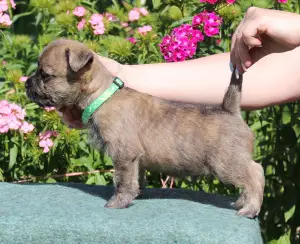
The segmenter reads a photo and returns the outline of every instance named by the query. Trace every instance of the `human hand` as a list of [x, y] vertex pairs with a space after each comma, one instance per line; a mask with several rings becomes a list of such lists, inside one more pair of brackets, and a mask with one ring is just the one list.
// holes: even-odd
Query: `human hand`
[[247, 11], [245, 16], [237, 28], [232, 38], [232, 43], [231, 47], [230, 60], [232, 65], [237, 68], [240, 73], [245, 72], [250, 66], [261, 58], [269, 54], [283, 52], [291, 50], [300, 45], [300, 15], [293, 13], [276, 10], [265, 9], [253, 7], [250, 7]]

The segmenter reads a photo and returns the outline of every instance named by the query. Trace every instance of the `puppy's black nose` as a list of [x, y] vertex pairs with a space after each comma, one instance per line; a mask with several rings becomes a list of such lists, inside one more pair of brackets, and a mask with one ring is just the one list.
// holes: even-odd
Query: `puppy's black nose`
[[32, 79], [30, 76], [25, 83], [25, 87], [26, 89], [32, 87]]

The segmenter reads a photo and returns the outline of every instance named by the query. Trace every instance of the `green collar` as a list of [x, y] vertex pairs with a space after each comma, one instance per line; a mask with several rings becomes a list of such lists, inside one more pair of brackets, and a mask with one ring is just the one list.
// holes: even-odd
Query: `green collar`
[[88, 121], [91, 116], [105, 101], [115, 93], [118, 89], [122, 89], [124, 86], [124, 84], [122, 80], [117, 77], [116, 76], [109, 88], [104, 91], [98, 98], [85, 108], [82, 115], [82, 120], [83, 124], [87, 124]]

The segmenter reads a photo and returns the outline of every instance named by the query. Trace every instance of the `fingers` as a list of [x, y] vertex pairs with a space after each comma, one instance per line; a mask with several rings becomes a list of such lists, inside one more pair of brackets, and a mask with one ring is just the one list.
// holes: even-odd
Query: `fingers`
[[247, 13], [245, 17], [236, 30], [233, 36], [232, 41], [230, 57], [230, 60], [233, 66], [236, 67], [239, 73], [243, 73], [252, 65], [252, 61], [249, 52], [250, 49], [254, 47], [258, 47], [262, 45], [259, 35], [264, 33], [266, 30], [262, 25], [259, 18], [253, 16], [255, 12], [252, 10]]
[[247, 68], [251, 66], [251, 59], [249, 54], [249, 50], [248, 46], [244, 43], [243, 38], [244, 28], [243, 30], [245, 23], [245, 18], [239, 25], [236, 30], [233, 36], [232, 41], [230, 57], [230, 60], [233, 66], [237, 69], [239, 73], [244, 73], [247, 69]]
[[265, 31], [265, 30], [262, 25], [261, 27], [259, 22], [258, 24], [258, 21], [248, 21], [244, 26], [243, 28], [242, 37], [245, 44], [249, 47], [256, 47], [261, 45], [262, 44], [260, 38], [259, 40], [259, 35], [264, 33]]
[[240, 73], [246, 72], [247, 70], [251, 65], [252, 64], [251, 59], [249, 53], [249, 48], [245, 42], [244, 42], [242, 38], [239, 38], [237, 41], [236, 55], [238, 62], [237, 69], [238, 69]]

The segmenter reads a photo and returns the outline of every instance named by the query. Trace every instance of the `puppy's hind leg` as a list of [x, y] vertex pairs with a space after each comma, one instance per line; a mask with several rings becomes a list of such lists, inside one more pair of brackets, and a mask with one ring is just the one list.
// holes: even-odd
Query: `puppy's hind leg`
[[122, 161], [114, 162], [114, 166], [115, 170], [114, 177], [115, 192], [111, 199], [106, 203], [105, 208], [125, 208], [129, 206], [132, 202], [139, 194], [139, 185], [138, 181], [139, 169], [139, 159], [136, 159], [132, 161]]
[[225, 167], [221, 167], [219, 166], [214, 168], [215, 173], [218, 178], [224, 183], [229, 183], [234, 185], [234, 186], [242, 188], [243, 192], [240, 197], [234, 205], [239, 209], [238, 214], [246, 217], [253, 218], [259, 214], [263, 200], [264, 187], [265, 185], [264, 172], [262, 166], [252, 160], [244, 160], [240, 158], [238, 162], [230, 162], [230, 164]]
[[258, 215], [260, 211], [263, 200], [265, 182], [264, 171], [261, 165], [252, 160], [248, 165], [249, 169], [249, 174], [247, 178], [245, 180], [243, 188], [244, 188], [243, 195], [244, 195], [244, 199], [243, 206], [238, 212], [239, 215], [245, 216], [251, 218], [252, 218]]

